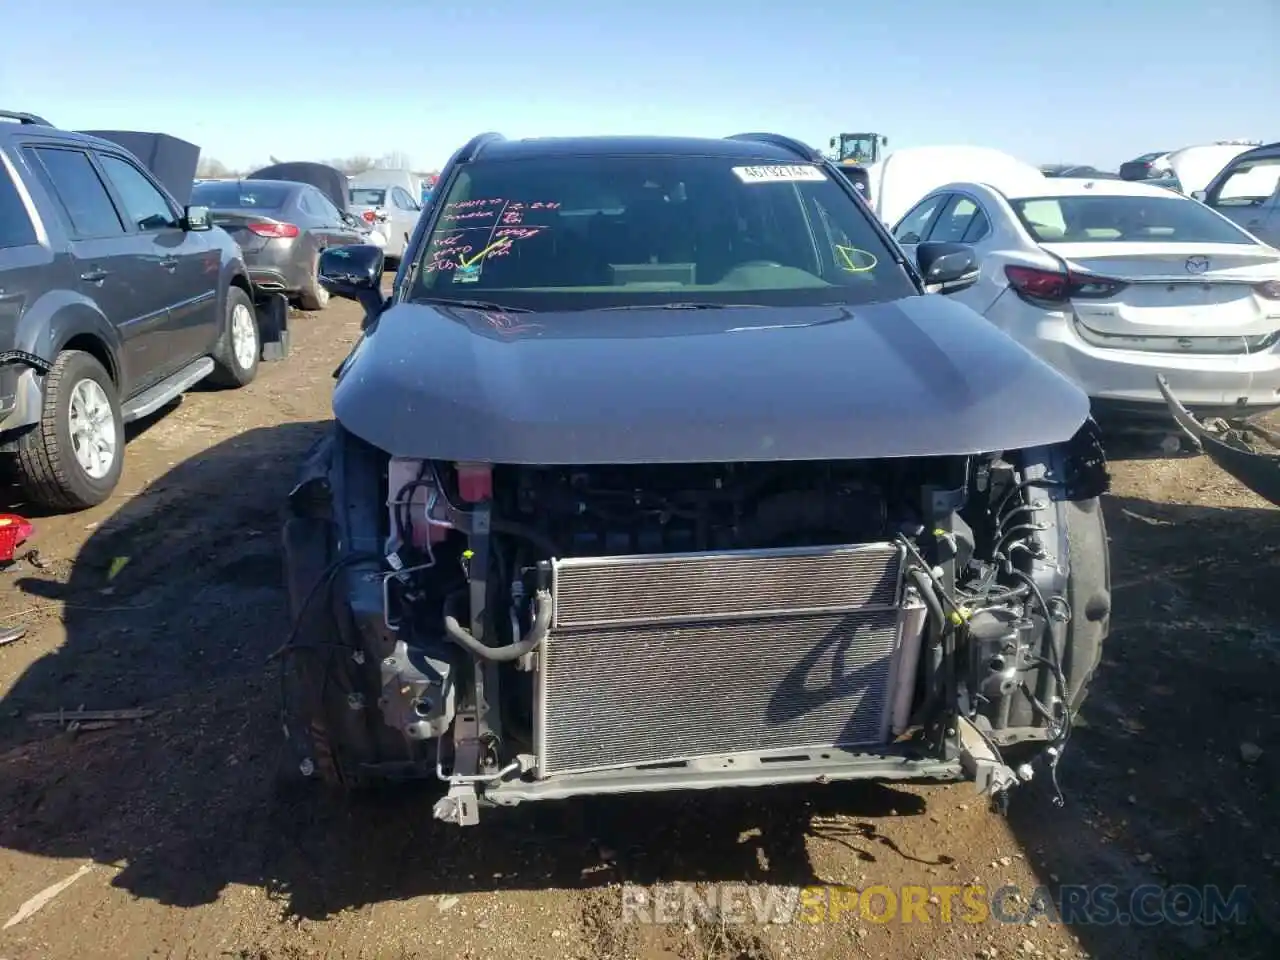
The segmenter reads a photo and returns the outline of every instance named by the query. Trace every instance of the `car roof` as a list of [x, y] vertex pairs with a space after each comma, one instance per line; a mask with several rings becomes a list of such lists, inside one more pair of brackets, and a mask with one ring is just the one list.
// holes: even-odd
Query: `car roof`
[[536, 138], [514, 140], [496, 139], [485, 142], [473, 157], [474, 160], [518, 160], [542, 157], [597, 156], [700, 156], [759, 161], [810, 162], [807, 158], [784, 146], [759, 140], [716, 138], [642, 136], [587, 136]]
[[[118, 152], [125, 149], [118, 143], [98, 137], [74, 131], [66, 130], [42, 122], [22, 122], [10, 119], [0, 119], [0, 138], [8, 139], [15, 135], [26, 137], [33, 136], [51, 138], [67, 143], [73, 143], [100, 150], [104, 149]], [[41, 119], [35, 116], [36, 121]]]
[[1280, 141], [1254, 147], [1239, 154], [1231, 160], [1232, 164], [1242, 161], [1250, 161], [1264, 159], [1271, 159], [1280, 157]]

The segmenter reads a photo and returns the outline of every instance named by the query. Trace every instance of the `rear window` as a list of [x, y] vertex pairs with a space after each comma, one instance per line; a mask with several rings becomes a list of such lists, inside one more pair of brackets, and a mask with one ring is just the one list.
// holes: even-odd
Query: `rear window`
[[532, 158], [517, 162], [483, 161], [465, 166], [439, 201], [440, 213], [422, 250], [411, 299], [433, 296], [479, 298], [526, 309], [565, 310], [687, 302], [774, 305], [869, 303], [914, 295], [918, 292], [840, 176], [816, 165], [764, 163], [736, 158], [687, 156], [593, 156]]
[[1165, 242], [1250, 244], [1254, 241], [1230, 223], [1197, 202], [1184, 197], [1172, 196], [1166, 197], [1108, 196], [1082, 196], [1035, 198], [1010, 201], [1012, 207], [1036, 242], [1066, 242], [1087, 243], [1110, 242]]
[[349, 202], [353, 205], [381, 206], [386, 204], [386, 189], [352, 188], [349, 192]]
[[246, 181], [201, 182], [193, 186], [191, 204], [214, 208], [229, 209], [242, 208], [272, 210], [282, 207], [294, 189], [292, 185]]
[[1251, 162], [1242, 163], [1234, 168], [1217, 188], [1206, 198], [1206, 202], [1215, 206], [1260, 206], [1280, 191], [1280, 156]]
[[36, 234], [24, 204], [2, 159], [0, 159], [0, 248], [23, 246], [36, 242]]

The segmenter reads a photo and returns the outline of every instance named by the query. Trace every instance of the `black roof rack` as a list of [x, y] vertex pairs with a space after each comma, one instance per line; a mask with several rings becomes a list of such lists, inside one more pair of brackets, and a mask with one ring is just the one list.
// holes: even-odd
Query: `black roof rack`
[[51, 127], [53, 125], [43, 118], [37, 115], [31, 113], [0, 110], [0, 118], [15, 120], [25, 125], [37, 125]]
[[763, 132], [737, 134], [726, 138], [732, 140], [765, 143], [791, 151], [809, 162], [820, 162], [823, 158], [819, 151], [796, 139], [782, 135]]

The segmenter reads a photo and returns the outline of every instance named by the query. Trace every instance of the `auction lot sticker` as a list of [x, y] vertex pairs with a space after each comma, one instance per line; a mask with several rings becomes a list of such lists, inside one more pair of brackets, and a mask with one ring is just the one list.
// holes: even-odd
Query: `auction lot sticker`
[[770, 164], [757, 166], [733, 167], [733, 171], [743, 183], [786, 182], [802, 182], [825, 181], [828, 177], [815, 165], [786, 165]]

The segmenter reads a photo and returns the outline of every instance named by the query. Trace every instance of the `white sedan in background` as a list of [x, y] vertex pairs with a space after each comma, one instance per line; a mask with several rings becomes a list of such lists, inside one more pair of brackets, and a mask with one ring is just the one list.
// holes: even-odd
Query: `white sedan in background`
[[953, 295], [1083, 387], [1094, 400], [1094, 414], [1168, 418], [1155, 376], [1164, 373], [1175, 395], [1196, 413], [1248, 415], [1280, 406], [1280, 253], [1201, 203], [1158, 187], [1124, 181], [1047, 178], [1002, 191], [981, 183], [953, 183], [930, 192], [895, 225], [893, 234], [912, 256], [921, 241], [953, 241], [973, 245], [981, 261], [980, 281]]

